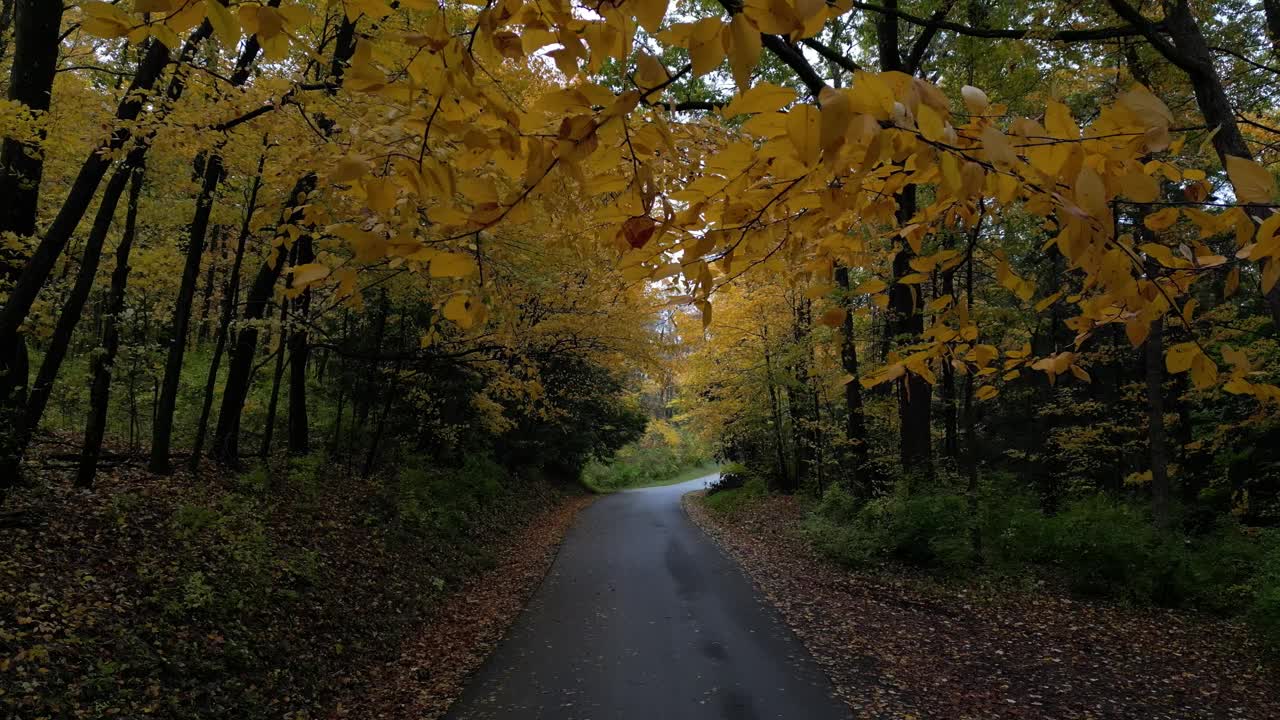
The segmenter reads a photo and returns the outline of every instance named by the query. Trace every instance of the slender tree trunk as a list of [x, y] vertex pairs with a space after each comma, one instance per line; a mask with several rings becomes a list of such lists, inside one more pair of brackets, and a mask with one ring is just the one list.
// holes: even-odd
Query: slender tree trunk
[[191, 227], [184, 268], [174, 309], [169, 347], [157, 410], [157, 421], [153, 429], [152, 449], [149, 468], [153, 472], [163, 474], [171, 473], [170, 452], [173, 421], [187, 341], [191, 314], [210, 217], [214, 200], [213, 193], [223, 173], [222, 157], [212, 152], [206, 162], [202, 185]]
[[[284, 363], [287, 347], [283, 339], [283, 329], [280, 343], [277, 349], [269, 402], [262, 443], [258, 455], [264, 459], [269, 457], [276, 421], [280, 388], [285, 367]], [[282, 326], [288, 322], [289, 316], [289, 301], [285, 300], [281, 302], [281, 320]]]
[[1164, 416], [1163, 382], [1164, 377], [1163, 338], [1164, 323], [1162, 316], [1152, 321], [1144, 352], [1146, 385], [1148, 404], [1148, 437], [1151, 472], [1152, 507], [1155, 524], [1162, 529], [1168, 529], [1170, 521], [1170, 486], [1167, 468], [1168, 462]]
[[[230, 350], [227, 376], [213, 442], [213, 456], [222, 463], [235, 464], [239, 463], [239, 435], [242, 413], [249, 391], [259, 331], [252, 322], [263, 318], [286, 260], [286, 252], [277, 248], [260, 268], [246, 297], [243, 315], [245, 327], [238, 332]], [[299, 178], [290, 195], [291, 199], [283, 214], [283, 225], [291, 225], [302, 221], [303, 211], [301, 206], [310, 192], [314, 190], [316, 178], [312, 173]]]
[[835, 269], [835, 280], [845, 294], [845, 313], [841, 336], [841, 361], [844, 372], [851, 378], [844, 386], [844, 395], [846, 416], [845, 434], [851, 448], [854, 481], [863, 495], [866, 491], [864, 473], [868, 452], [858, 359], [852, 299], [849, 295], [851, 286], [848, 267], [841, 265]]
[[[956, 402], [955, 369], [949, 359], [944, 358], [942, 364], [942, 393], [944, 420], [944, 454], [952, 459], [959, 456], [959, 445], [957, 433], [957, 409]], [[942, 272], [942, 292], [945, 297], [951, 297], [955, 303], [954, 269]]]
[[216, 273], [218, 264], [215, 256], [225, 257], [225, 240], [221, 226], [215, 226], [212, 233], [213, 240], [210, 249], [210, 257], [206, 267], [202, 304], [196, 335], [197, 344], [202, 344], [208, 339], [210, 322], [209, 318], [213, 301]]
[[256, 175], [252, 185], [234, 253], [232, 268], [225, 284], [219, 326], [216, 334], [215, 345], [206, 382], [196, 434], [189, 463], [190, 468], [194, 470], [198, 467], [202, 454], [220, 366], [236, 311], [242, 265], [246, 245], [251, 232], [251, 221], [257, 209], [257, 198], [262, 185], [262, 175], [265, 164], [266, 155], [265, 150], [259, 161]]
[[[15, 45], [7, 95], [9, 100], [21, 103], [33, 111], [42, 112], [49, 110], [59, 51], [59, 36], [63, 7], [62, 3], [36, 0], [8, 0], [6, 10], [13, 10]], [[0, 148], [0, 196], [5, 199], [0, 205], [0, 230], [28, 237], [36, 234], [39, 188], [43, 173], [43, 154], [12, 138], [5, 137]], [[5, 248], [0, 253], [2, 275], [0, 280], [15, 281], [22, 269], [21, 257]]]
[[[962, 402], [963, 419], [965, 431], [965, 468], [967, 483], [966, 493], [970, 520], [970, 539], [974, 559], [979, 564], [983, 562], [983, 550], [980, 524], [978, 460], [974, 400], [974, 372], [966, 372]], [[985, 208], [981, 200], [978, 204], [978, 219], [971, 232], [965, 265], [965, 278], [966, 306], [971, 317], [975, 306], [974, 283], [974, 254], [981, 232], [982, 219]]]
[[138, 206], [145, 173], [144, 167], [133, 168], [124, 232], [116, 251], [116, 266], [112, 274], [99, 352], [91, 360], [90, 410], [86, 423], [82, 453], [75, 484], [83, 488], [92, 487], [100, 456], [109, 412], [110, 386], [120, 342], [120, 316], [124, 309], [131, 251], [136, 237]]
[[[307, 367], [310, 350], [307, 327], [308, 314], [310, 306], [311, 292], [305, 288], [295, 303], [294, 313], [295, 319], [289, 335], [290, 374], [288, 432], [288, 449], [291, 454], [306, 454], [309, 450], [309, 424], [307, 408]], [[297, 240], [297, 265], [312, 263], [315, 258], [310, 235], [305, 234]]]
[[785, 444], [783, 432], [783, 415], [778, 390], [774, 381], [774, 376], [772, 358], [769, 348], [768, 328], [766, 324], [762, 328], [762, 344], [766, 373], [766, 383], [770, 400], [773, 419], [775, 446], [778, 465], [778, 476], [784, 490], [791, 485], [789, 465], [786, 461]]
[[791, 405], [793, 421], [792, 425], [793, 447], [795, 455], [796, 476], [794, 486], [789, 490], [796, 491], [809, 479], [812, 473], [814, 448], [812, 442], [813, 418], [809, 405], [810, 395], [809, 388], [810, 378], [807, 354], [802, 348], [807, 341], [808, 330], [807, 299], [797, 299], [793, 320], [793, 338], [797, 348], [793, 369], [796, 386]]

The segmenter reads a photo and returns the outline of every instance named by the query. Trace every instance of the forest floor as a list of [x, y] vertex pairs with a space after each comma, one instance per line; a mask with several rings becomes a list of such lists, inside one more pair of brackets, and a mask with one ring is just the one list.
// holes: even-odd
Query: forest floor
[[271, 470], [232, 474], [210, 467], [164, 477], [129, 464], [100, 474], [94, 492], [76, 491], [59, 470], [12, 494], [6, 510], [21, 520], [0, 530], [0, 718], [198, 717], [213, 719], [396, 717], [432, 718], [440, 714], [514, 618], [544, 575], [569, 524], [594, 497], [537, 479], [495, 478], [483, 494], [449, 498], [422, 495], [419, 505], [407, 501], [404, 475], [361, 478], [346, 474], [319, 455]]
[[812, 652], [857, 718], [1142, 718], [1146, 719], [1235, 718], [1280, 718], [1280, 672], [1265, 663], [1238, 626], [1189, 613], [1087, 602], [1048, 592], [1011, 591], [994, 585], [942, 583], [917, 574], [855, 573], [819, 556], [799, 532], [805, 510], [795, 498], [769, 497], [721, 513], [707, 507], [700, 492], [685, 497], [686, 511], [738, 562]]

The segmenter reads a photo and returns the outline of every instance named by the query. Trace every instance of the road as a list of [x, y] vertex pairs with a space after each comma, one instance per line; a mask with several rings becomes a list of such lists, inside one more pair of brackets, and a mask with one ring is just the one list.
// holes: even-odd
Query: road
[[845, 706], [832, 698], [828, 682], [798, 639], [786, 628], [735, 563], [684, 514], [679, 498], [700, 487], [713, 476], [677, 485], [620, 492], [602, 498], [583, 512], [567, 535], [551, 571], [506, 638], [478, 672], [447, 716], [453, 720], [765, 720], [824, 720], [851, 717]]

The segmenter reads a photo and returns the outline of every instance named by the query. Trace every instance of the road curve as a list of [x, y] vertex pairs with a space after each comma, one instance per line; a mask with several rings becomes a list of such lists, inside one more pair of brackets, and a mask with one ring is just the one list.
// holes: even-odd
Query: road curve
[[765, 720], [825, 720], [850, 717], [849, 711], [832, 697], [830, 685], [798, 639], [786, 628], [734, 562], [685, 515], [679, 498], [715, 478], [711, 476], [678, 485], [621, 492], [602, 498], [582, 513], [566, 537], [550, 572], [506, 638], [478, 672], [446, 717], [455, 720]]

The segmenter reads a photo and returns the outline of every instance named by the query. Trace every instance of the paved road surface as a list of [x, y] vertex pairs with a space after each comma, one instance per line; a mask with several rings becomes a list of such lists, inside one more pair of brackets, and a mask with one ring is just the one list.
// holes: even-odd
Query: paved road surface
[[845, 706], [831, 698], [829, 684], [801, 644], [760, 597], [740, 569], [686, 517], [680, 505], [680, 495], [703, 486], [705, 478], [678, 485], [623, 492], [604, 497], [585, 511], [570, 531], [549, 574], [509, 634], [477, 674], [448, 715], [452, 720], [774, 720], [828, 720], [851, 717]]

